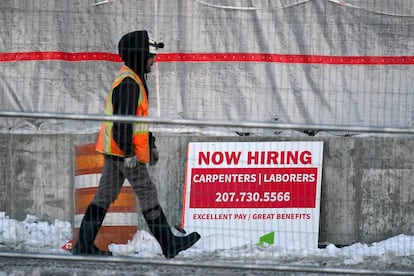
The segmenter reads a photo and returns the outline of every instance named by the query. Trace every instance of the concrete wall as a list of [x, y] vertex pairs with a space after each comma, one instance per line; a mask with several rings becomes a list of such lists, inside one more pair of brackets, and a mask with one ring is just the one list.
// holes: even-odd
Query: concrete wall
[[[414, 139], [410, 137], [326, 137], [322, 138], [310, 137], [293, 138], [279, 137], [207, 137], [167, 136], [157, 135], [157, 143], [160, 150], [160, 163], [149, 171], [158, 186], [161, 202], [166, 211], [171, 223], [179, 223], [181, 219], [183, 188], [185, 173], [185, 156], [188, 141], [276, 141], [321, 140], [325, 142], [324, 151], [320, 227], [320, 243], [350, 244], [356, 242], [370, 242], [382, 240], [398, 234], [414, 234]], [[21, 220], [28, 214], [34, 214], [42, 219], [52, 222], [55, 218], [72, 221], [73, 215], [74, 145], [94, 142], [95, 135], [76, 135], [72, 134], [58, 135], [30, 135], [0, 134], [0, 211], [5, 211], [10, 217]], [[140, 215], [140, 227], [146, 227]]]

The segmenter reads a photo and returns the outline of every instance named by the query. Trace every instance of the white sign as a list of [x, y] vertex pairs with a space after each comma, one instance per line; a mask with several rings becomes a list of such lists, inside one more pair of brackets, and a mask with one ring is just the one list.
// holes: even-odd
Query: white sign
[[215, 235], [224, 237], [231, 236], [241, 237], [248, 242], [256, 244], [274, 244], [283, 248], [301, 249], [306, 248], [317, 248], [318, 241], [321, 179], [322, 174], [323, 142], [304, 141], [302, 142], [205, 142], [189, 143], [184, 198], [183, 227], [189, 231], [197, 231], [203, 236]]

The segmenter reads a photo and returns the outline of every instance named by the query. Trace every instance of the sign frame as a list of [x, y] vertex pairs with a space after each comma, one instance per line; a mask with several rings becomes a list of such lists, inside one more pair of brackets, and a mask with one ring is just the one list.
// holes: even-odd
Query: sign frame
[[188, 144], [182, 220], [182, 225], [188, 232], [197, 231], [203, 236], [240, 237], [248, 243], [259, 244], [274, 244], [282, 248], [295, 249], [317, 248], [319, 231], [319, 221], [323, 152], [323, 141], [266, 141], [264, 142], [192, 142]]

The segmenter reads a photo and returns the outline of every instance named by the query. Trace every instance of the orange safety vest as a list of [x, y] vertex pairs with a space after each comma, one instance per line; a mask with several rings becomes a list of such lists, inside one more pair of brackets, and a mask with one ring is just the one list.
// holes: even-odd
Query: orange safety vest
[[[106, 101], [104, 115], [113, 115], [113, 108], [112, 97], [114, 89], [126, 78], [128, 77], [132, 79], [138, 84], [140, 89], [136, 111], [136, 116], [148, 116], [148, 103], [147, 92], [140, 77], [131, 69], [125, 65], [120, 69], [116, 78], [113, 83]], [[143, 163], [148, 163], [150, 158], [149, 147], [149, 135], [148, 124], [142, 123], [134, 123], [133, 128], [133, 136], [134, 152], [137, 158], [137, 160]], [[112, 132], [113, 130], [113, 122], [104, 121], [106, 122], [102, 122], [100, 131], [98, 137], [96, 148], [97, 151], [106, 154], [124, 157], [124, 153], [113, 138]]]

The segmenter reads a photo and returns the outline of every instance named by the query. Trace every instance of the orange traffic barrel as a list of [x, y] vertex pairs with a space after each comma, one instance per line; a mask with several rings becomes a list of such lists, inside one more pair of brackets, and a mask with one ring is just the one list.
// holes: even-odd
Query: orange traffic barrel
[[[77, 240], [82, 219], [87, 208], [97, 191], [104, 162], [104, 158], [102, 154], [95, 151], [95, 143], [75, 146], [75, 186], [74, 196], [75, 200], [74, 209], [74, 236], [72, 241], [74, 245]], [[109, 207], [106, 215], [101, 227], [95, 240], [95, 245], [102, 250], [108, 250], [108, 245], [112, 243], [121, 244], [125, 244], [132, 239], [137, 231], [138, 217], [136, 207], [136, 197], [134, 192], [128, 181], [125, 181], [116, 200]]]

